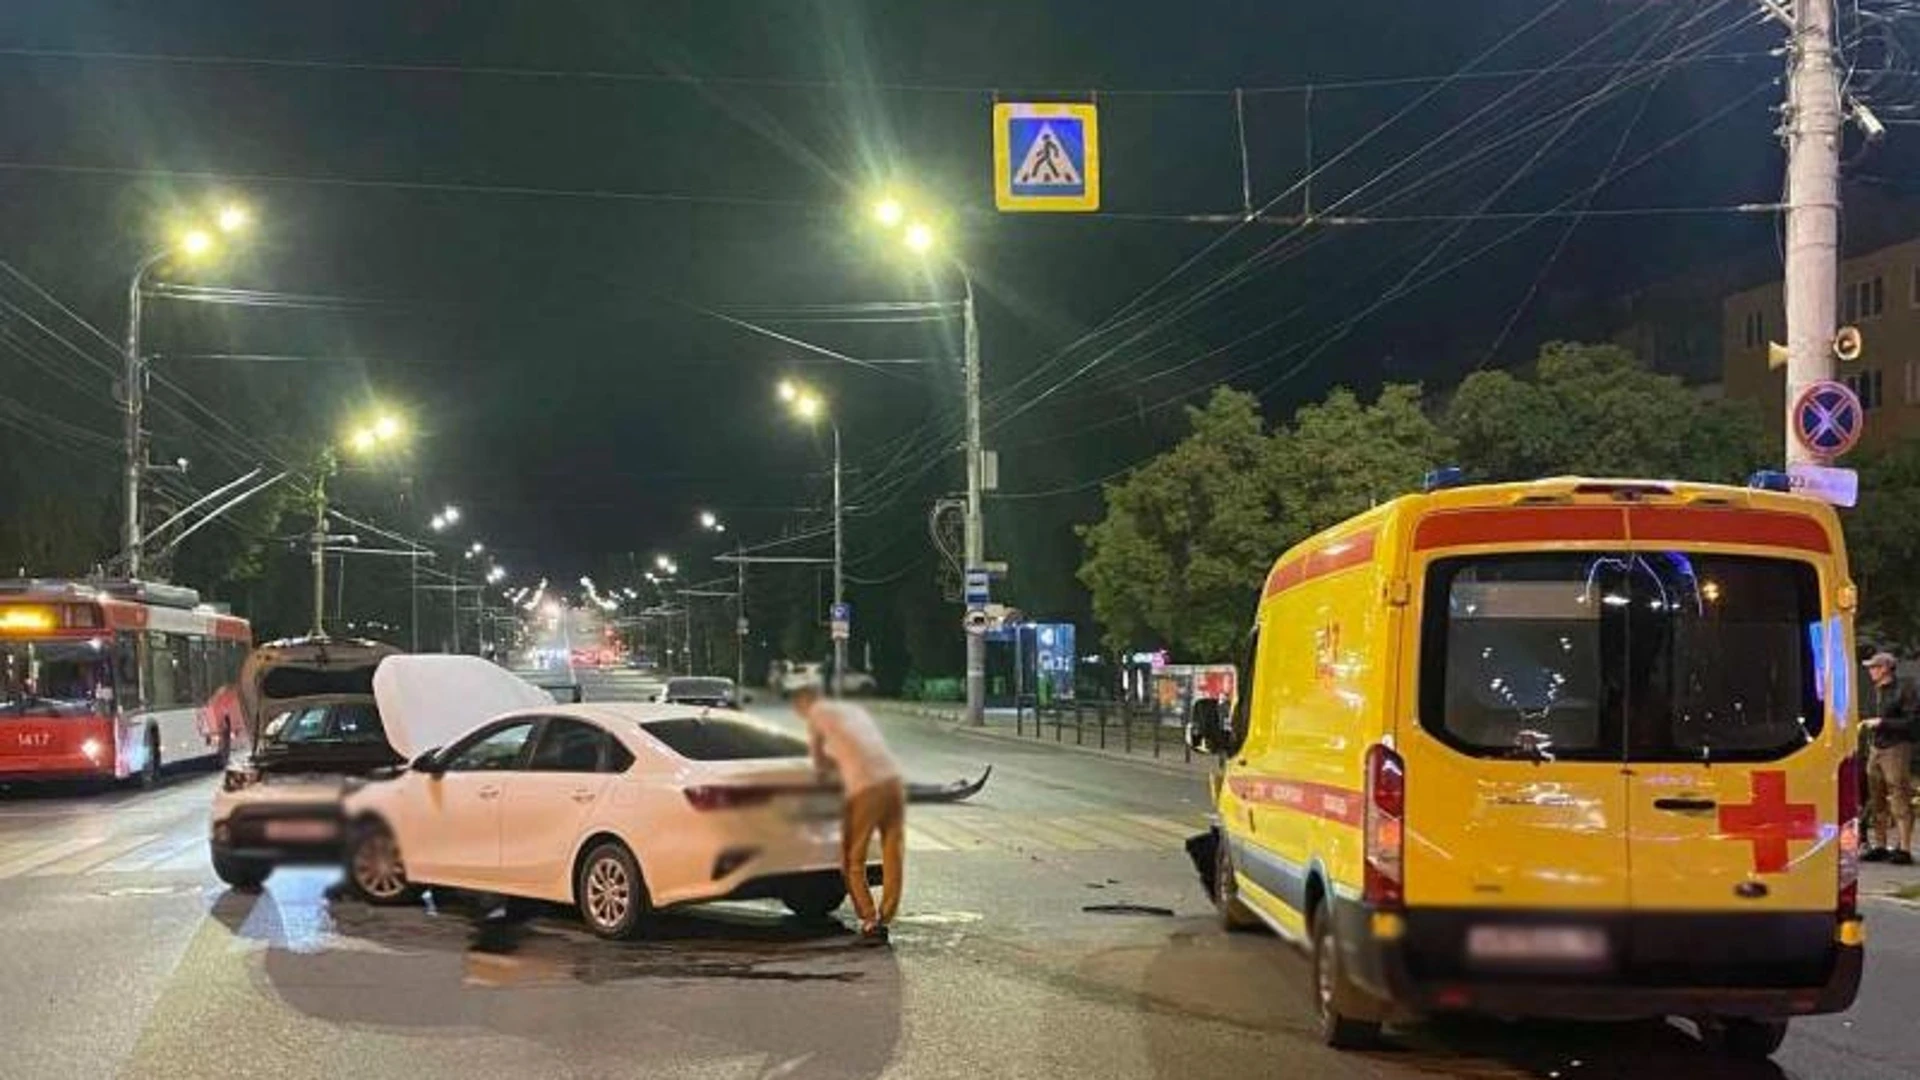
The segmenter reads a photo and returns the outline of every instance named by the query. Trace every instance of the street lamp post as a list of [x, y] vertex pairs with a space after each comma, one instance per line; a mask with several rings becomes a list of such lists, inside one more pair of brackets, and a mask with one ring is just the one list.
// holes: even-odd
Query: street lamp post
[[[964, 530], [964, 574], [982, 569], [985, 559], [983, 492], [984, 452], [981, 427], [981, 361], [973, 279], [964, 262], [949, 250], [940, 252], [958, 274], [963, 285], [963, 308], [966, 490]], [[911, 251], [925, 256], [941, 246], [933, 226], [910, 217], [900, 200], [886, 196], [873, 206], [873, 217], [883, 227], [898, 231], [905, 246]], [[975, 727], [984, 723], [986, 688], [986, 643], [984, 634], [966, 631], [966, 721]]]
[[[140, 516], [140, 501], [146, 466], [146, 449], [143, 430], [144, 415], [145, 364], [141, 342], [143, 302], [152, 274], [163, 261], [176, 256], [197, 257], [207, 253], [217, 244], [213, 232], [197, 227], [182, 232], [174, 243], [148, 255], [137, 266], [129, 282], [124, 376], [124, 486], [124, 517], [122, 533], [129, 579], [138, 579], [143, 569], [143, 534]], [[242, 206], [230, 204], [217, 211], [214, 222], [219, 232], [232, 234], [246, 229], [252, 215]]]
[[[964, 530], [964, 573], [981, 568], [985, 559], [982, 490], [983, 451], [981, 425], [981, 377], [979, 347], [972, 279], [959, 259], [953, 259], [964, 285], [963, 315], [967, 494]], [[966, 635], [966, 719], [970, 725], [984, 724], [986, 659], [985, 634], [968, 631]]]
[[[338, 457], [334, 445], [329, 443], [323, 447], [316, 463], [313, 492], [314, 524], [310, 539], [313, 596], [311, 631], [314, 637], [324, 636], [325, 594], [325, 558], [329, 533], [327, 481], [338, 469]], [[349, 450], [359, 453], [370, 453], [399, 439], [404, 432], [400, 421], [392, 415], [381, 413], [369, 424], [352, 432], [345, 441]]]
[[[789, 381], [783, 381], [779, 387], [779, 395], [801, 419], [809, 421], [825, 416], [832, 434], [833, 602], [836, 610], [843, 609], [845, 602], [842, 482], [842, 443], [840, 429], [820, 396], [812, 390]], [[847, 637], [836, 632], [833, 636], [833, 665], [832, 689], [837, 696], [843, 692], [847, 653]]]

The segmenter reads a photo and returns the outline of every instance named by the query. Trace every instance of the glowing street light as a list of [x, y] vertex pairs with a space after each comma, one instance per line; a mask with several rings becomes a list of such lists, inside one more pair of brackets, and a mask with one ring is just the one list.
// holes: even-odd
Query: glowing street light
[[665, 554], [656, 555], [655, 565], [659, 570], [666, 571], [672, 564], [672, 560]]
[[[842, 459], [840, 430], [831, 417], [827, 417], [833, 438], [833, 492], [832, 501], [833, 523], [833, 595], [836, 606], [844, 604], [842, 485]], [[826, 415], [826, 401], [812, 389], [784, 380], [780, 385], [780, 397], [787, 402], [791, 411], [802, 420], [810, 423]], [[836, 636], [834, 640], [834, 688], [836, 695], [841, 691], [846, 663], [846, 638]]]
[[391, 413], [381, 412], [370, 422], [352, 430], [346, 437], [346, 444], [349, 449], [360, 454], [366, 454], [401, 440], [405, 433], [404, 425], [398, 417]]
[[242, 232], [250, 226], [252, 221], [252, 211], [242, 203], [230, 202], [221, 207], [216, 216], [216, 223], [221, 232], [231, 234]]
[[917, 254], [923, 254], [933, 248], [937, 238], [931, 226], [921, 222], [914, 222], [906, 227], [902, 237], [908, 249]]
[[902, 220], [905, 214], [905, 209], [898, 199], [888, 196], [880, 199], [873, 207], [873, 216], [878, 223], [889, 228], [897, 226]]
[[703, 529], [714, 530], [719, 524], [717, 517], [712, 511], [702, 511], [699, 516], [699, 520]]
[[432, 517], [429, 524], [432, 530], [436, 532], [444, 531], [449, 523], [443, 514], [437, 514]]
[[184, 255], [193, 258], [197, 258], [209, 252], [215, 246], [212, 234], [203, 229], [191, 229], [182, 233], [179, 240], [179, 248]]
[[461, 519], [461, 513], [457, 506], [449, 505], [443, 509], [442, 514], [448, 524], [457, 524]]

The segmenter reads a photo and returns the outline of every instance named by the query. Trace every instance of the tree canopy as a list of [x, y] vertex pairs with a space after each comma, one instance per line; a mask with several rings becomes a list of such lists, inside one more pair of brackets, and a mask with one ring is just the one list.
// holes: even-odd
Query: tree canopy
[[[1294, 543], [1385, 500], [1417, 489], [1426, 470], [1457, 463], [1477, 482], [1576, 474], [1737, 482], [1773, 456], [1757, 414], [1746, 404], [1704, 399], [1674, 378], [1649, 372], [1629, 351], [1612, 345], [1551, 343], [1528, 370], [1477, 372], [1461, 382], [1437, 417], [1428, 411], [1418, 385], [1387, 385], [1371, 404], [1344, 388], [1298, 410], [1289, 423], [1268, 434], [1256, 398], [1230, 389], [1218, 389], [1204, 408], [1188, 408], [1189, 435], [1106, 490], [1106, 517], [1081, 531], [1086, 553], [1079, 573], [1111, 646], [1165, 643], [1187, 658], [1214, 660], [1229, 657], [1248, 624], [1258, 590], [1274, 558]], [[1919, 564], [1909, 543], [1881, 573]], [[1914, 453], [1905, 467], [1920, 481], [1920, 452]], [[1919, 504], [1899, 512], [1912, 521]]]

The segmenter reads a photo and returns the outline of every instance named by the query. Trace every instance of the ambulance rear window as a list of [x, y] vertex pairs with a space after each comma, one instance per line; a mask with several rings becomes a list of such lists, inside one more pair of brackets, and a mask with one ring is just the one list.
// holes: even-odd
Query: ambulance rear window
[[1421, 724], [1438, 738], [1471, 755], [1540, 760], [1720, 761], [1777, 759], [1814, 739], [1824, 722], [1809, 628], [1820, 620], [1817, 575], [1809, 564], [1785, 560], [1666, 551], [1478, 556], [1438, 560], [1428, 571], [1423, 622]]

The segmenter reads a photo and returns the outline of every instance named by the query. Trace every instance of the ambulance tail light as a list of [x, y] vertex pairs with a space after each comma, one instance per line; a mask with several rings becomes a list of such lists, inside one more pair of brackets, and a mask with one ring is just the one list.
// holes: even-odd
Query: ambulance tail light
[[1404, 902], [1403, 866], [1404, 857], [1405, 769], [1403, 759], [1388, 746], [1374, 745], [1368, 749], [1366, 760], [1366, 785], [1363, 824], [1365, 855], [1363, 894], [1366, 904], [1377, 907], [1397, 907]]
[[1838, 855], [1837, 914], [1843, 920], [1857, 918], [1860, 847], [1860, 801], [1858, 763], [1855, 757], [1849, 756], [1840, 763], [1838, 775]]

